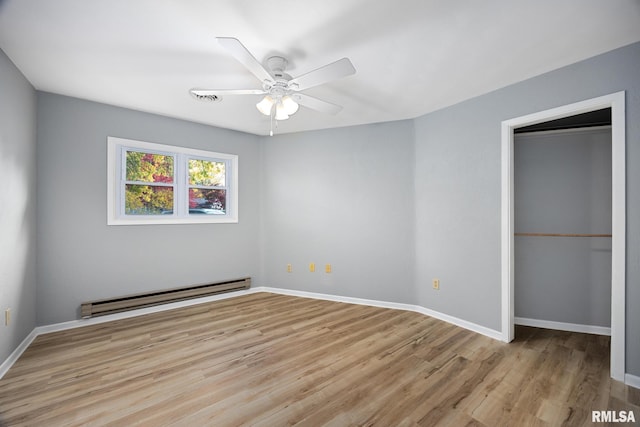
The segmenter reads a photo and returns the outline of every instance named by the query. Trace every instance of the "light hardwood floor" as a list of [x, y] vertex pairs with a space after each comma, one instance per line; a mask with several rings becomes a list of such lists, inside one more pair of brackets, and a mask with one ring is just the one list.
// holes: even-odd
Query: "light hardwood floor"
[[591, 410], [631, 410], [640, 419], [640, 391], [609, 379], [609, 337], [520, 327], [515, 342], [508, 345], [417, 313], [264, 293], [256, 293], [206, 304], [38, 336], [0, 382], [0, 425], [53, 426], [95, 425], [262, 426], [306, 425], [453, 426], [591, 425]]

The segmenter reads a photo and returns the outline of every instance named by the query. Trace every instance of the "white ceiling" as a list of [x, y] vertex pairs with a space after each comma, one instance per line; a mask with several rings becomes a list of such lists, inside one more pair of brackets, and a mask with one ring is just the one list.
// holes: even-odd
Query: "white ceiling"
[[354, 75], [304, 92], [345, 108], [335, 117], [302, 107], [290, 120], [279, 122], [277, 133], [292, 132], [412, 118], [581, 60], [640, 40], [640, 1], [636, 0], [308, 0], [0, 0], [0, 46], [36, 89], [262, 135], [269, 133], [269, 118], [260, 114], [255, 107], [260, 95], [226, 96], [221, 103], [207, 103], [193, 99], [188, 92], [190, 88], [261, 88], [258, 80], [213, 40], [218, 36], [238, 38], [260, 62], [276, 53], [290, 60], [288, 72], [294, 77], [344, 57], [350, 58], [358, 72]]

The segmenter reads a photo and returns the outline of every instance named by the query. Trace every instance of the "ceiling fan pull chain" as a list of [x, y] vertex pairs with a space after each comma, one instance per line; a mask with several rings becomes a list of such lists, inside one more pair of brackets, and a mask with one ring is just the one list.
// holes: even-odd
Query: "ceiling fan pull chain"
[[270, 116], [270, 136], [273, 136], [273, 125], [274, 109], [272, 109]]

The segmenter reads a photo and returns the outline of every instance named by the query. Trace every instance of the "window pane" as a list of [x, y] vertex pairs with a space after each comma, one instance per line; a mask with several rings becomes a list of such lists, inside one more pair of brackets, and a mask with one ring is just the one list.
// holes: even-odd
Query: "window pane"
[[174, 160], [172, 156], [132, 151], [127, 151], [126, 156], [126, 181], [137, 181], [155, 183], [173, 183], [174, 167]]
[[225, 186], [225, 162], [211, 161], [195, 159], [189, 159], [189, 185], [210, 186]]
[[125, 191], [125, 215], [152, 215], [171, 214], [173, 211], [173, 187], [127, 184]]
[[226, 214], [226, 190], [213, 189], [215, 190], [191, 188], [189, 190], [189, 214], [205, 214], [222, 215]]

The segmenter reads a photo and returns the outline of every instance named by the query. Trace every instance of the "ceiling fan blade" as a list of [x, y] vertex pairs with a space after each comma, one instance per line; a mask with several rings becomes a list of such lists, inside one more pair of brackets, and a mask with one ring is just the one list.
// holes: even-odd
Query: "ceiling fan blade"
[[230, 94], [233, 95], [255, 95], [268, 93], [261, 89], [207, 89], [192, 89], [189, 91], [193, 94], [201, 96]]
[[267, 70], [263, 67], [238, 39], [230, 37], [216, 37], [218, 43], [223, 47], [237, 60], [241, 63], [262, 82], [267, 81], [273, 81], [273, 78]]
[[299, 93], [295, 93], [290, 96], [299, 104], [317, 111], [334, 115], [340, 112], [343, 107], [335, 104], [330, 103], [308, 95]]
[[351, 62], [348, 58], [343, 58], [339, 60], [302, 75], [290, 80], [289, 84], [290, 86], [297, 85], [296, 90], [303, 90], [351, 75], [355, 74], [356, 70]]

